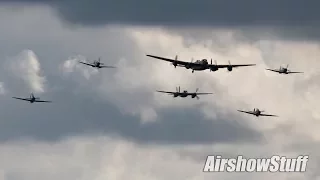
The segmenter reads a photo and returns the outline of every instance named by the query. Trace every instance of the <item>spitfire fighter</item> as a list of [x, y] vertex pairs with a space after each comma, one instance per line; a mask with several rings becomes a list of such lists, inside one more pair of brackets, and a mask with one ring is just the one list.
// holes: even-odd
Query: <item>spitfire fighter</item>
[[53, 101], [48, 101], [40, 100], [40, 98], [39, 97], [35, 97], [33, 93], [32, 92], [29, 98], [12, 97], [12, 98], [20, 100], [29, 101], [30, 103], [41, 102], [50, 103]]
[[102, 64], [105, 64], [101, 62], [101, 58], [97, 59], [99, 60], [94, 60], [93, 63], [89, 63], [83, 62], [80, 61], [79, 63], [93, 67], [98, 69], [103, 68], [117, 68], [113, 66], [106, 66]]
[[254, 108], [254, 110], [252, 111], [245, 111], [239, 110], [237, 111], [241, 112], [253, 115], [258, 117], [261, 116], [269, 116], [278, 117], [276, 115], [264, 114], [261, 112], [265, 112], [258, 109], [259, 108]]

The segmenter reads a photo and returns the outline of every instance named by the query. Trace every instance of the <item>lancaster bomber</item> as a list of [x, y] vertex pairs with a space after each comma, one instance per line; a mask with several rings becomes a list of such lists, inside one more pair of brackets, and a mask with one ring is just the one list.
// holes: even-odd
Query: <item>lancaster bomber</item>
[[13, 97], [12, 98], [20, 100], [29, 101], [30, 103], [39, 102], [43, 102], [50, 103], [53, 101], [48, 101], [40, 100], [40, 98], [39, 97], [35, 97], [33, 93], [32, 92], [29, 98], [25, 98]]
[[94, 60], [93, 63], [88, 63], [79, 61], [79, 63], [90, 66], [96, 68], [100, 69], [101, 68], [117, 68], [113, 66], [106, 66], [102, 65], [105, 63], [102, 63], [100, 59], [102, 58], [97, 59], [99, 60]]
[[191, 98], [195, 98], [200, 99], [198, 95], [203, 95], [214, 94], [212, 93], [197, 93], [199, 89], [198, 87], [195, 92], [192, 93], [188, 92], [185, 90], [182, 92], [180, 92], [180, 86], [176, 88], [176, 92], [164, 91], [156, 91], [158, 92], [170, 94], [172, 94], [174, 98], [176, 97], [180, 97], [184, 98], [188, 96], [191, 96]]
[[175, 56], [175, 59], [171, 59], [157, 56], [151, 55], [146, 55], [146, 56], [162, 60], [167, 61], [172, 63], [175, 68], [178, 66], [180, 67], [184, 67], [187, 69], [191, 69], [193, 74], [195, 70], [196, 71], [202, 71], [208, 69], [210, 69], [210, 71], [216, 71], [220, 68], [227, 68], [228, 71], [232, 71], [233, 69], [234, 68], [248, 66], [254, 66], [257, 64], [241, 64], [231, 65], [229, 60], [229, 64], [227, 65], [217, 65], [216, 60], [214, 65], [213, 63], [212, 65], [212, 58], [210, 64], [208, 63], [207, 59], [197, 60], [194, 63], [192, 59], [191, 62], [180, 61], [178, 60], [178, 56]]
[[265, 111], [262, 111], [257, 108], [254, 108], [254, 110], [252, 111], [245, 111], [239, 110], [237, 111], [241, 112], [257, 116], [257, 117], [260, 116], [269, 116], [278, 117], [276, 115], [264, 114], [261, 113]]
[[280, 67], [279, 69], [265, 69], [267, 70], [279, 73], [280, 74], [285, 74], [300, 73], [304, 73], [302, 72], [294, 72], [289, 70], [288, 68], [289, 64], [285, 67], [287, 68], [285, 68], [281, 66]]

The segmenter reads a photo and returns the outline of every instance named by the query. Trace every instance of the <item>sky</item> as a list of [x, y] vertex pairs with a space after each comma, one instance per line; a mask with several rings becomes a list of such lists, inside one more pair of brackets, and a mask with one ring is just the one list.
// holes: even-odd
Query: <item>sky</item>
[[[320, 66], [319, 30], [320, 15], [317, 9], [318, 1], [251, 1], [247, 0], [237, 3], [226, 1], [167, 1], [147, 2], [141, 1], [116, 3], [109, 1], [79, 1], [69, 0], [51, 1], [21, 0], [10, 1], [0, 0], [0, 56], [0, 114], [0, 180], [78, 179], [83, 180], [116, 179], [148, 180], [179, 179], [193, 180], [222, 179], [269, 179], [282, 180], [286, 179], [307, 180], [320, 179], [319, 134], [320, 123], [319, 88]], [[306, 173], [202, 173], [207, 155], [221, 155], [227, 157], [243, 156], [260, 158], [275, 155], [294, 157], [300, 155], [310, 155]], [[214, 72], [206, 71], [193, 73], [183, 68], [174, 68], [171, 64], [146, 57], [146, 53], [172, 58], [176, 55], [183, 61], [194, 59], [214, 59], [220, 64], [254, 63], [258, 66], [238, 68], [229, 73], [225, 68]], [[189, 91], [213, 92], [213, 95], [203, 96], [199, 100], [188, 98], [180, 99], [157, 93], [156, 90], [174, 91], [177, 86]], [[44, 100], [53, 100], [52, 104], [33, 104], [12, 99], [12, 96], [27, 97], [32, 93]], [[98, 70], [79, 64], [78, 60], [91, 62], [100, 57], [105, 64], [118, 67]], [[240, 113], [236, 110], [251, 110], [256, 107], [279, 118], [256, 117]], [[284, 76], [268, 71], [264, 68], [277, 68], [288, 65], [291, 70], [305, 73]]]

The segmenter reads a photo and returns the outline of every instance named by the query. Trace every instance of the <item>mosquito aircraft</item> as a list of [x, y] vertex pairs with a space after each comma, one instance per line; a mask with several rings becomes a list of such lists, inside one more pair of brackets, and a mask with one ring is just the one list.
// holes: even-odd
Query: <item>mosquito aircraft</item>
[[32, 92], [29, 98], [25, 98], [13, 97], [12, 98], [20, 100], [29, 101], [30, 103], [39, 102], [43, 102], [50, 103], [53, 101], [48, 101], [40, 100], [40, 98], [39, 97], [35, 97], [33, 93]]
[[180, 61], [178, 60], [178, 56], [175, 56], [175, 59], [171, 59], [157, 56], [151, 55], [146, 55], [146, 56], [162, 60], [167, 61], [172, 63], [175, 68], [178, 66], [180, 67], [184, 67], [187, 69], [191, 69], [193, 74], [195, 70], [196, 71], [202, 71], [208, 69], [210, 69], [210, 71], [216, 71], [220, 68], [227, 68], [228, 71], [232, 71], [233, 69], [234, 68], [248, 66], [254, 66], [257, 64], [241, 64], [231, 65], [229, 60], [229, 64], [227, 65], [217, 65], [216, 60], [214, 65], [212, 62], [212, 58], [210, 63], [211, 64], [209, 64], [207, 59], [197, 60], [194, 63], [192, 58], [191, 62]]
[[287, 68], [285, 68], [281, 66], [280, 67], [279, 69], [265, 69], [267, 70], [275, 72], [278, 72], [280, 74], [285, 74], [300, 73], [304, 73], [302, 72], [294, 72], [289, 70], [288, 68], [289, 64], [285, 67]]
[[257, 108], [254, 108], [254, 110], [252, 111], [245, 111], [239, 110], [237, 111], [241, 112], [257, 116], [257, 117], [260, 116], [269, 116], [278, 117], [276, 115], [264, 114], [261, 113], [265, 111], [262, 111]]
[[195, 98], [200, 99], [198, 95], [203, 95], [214, 94], [212, 93], [198, 93], [199, 88], [198, 87], [194, 93], [187, 92], [186, 90], [185, 90], [181, 92], [180, 91], [180, 86], [178, 87], [176, 87], [176, 92], [164, 91], [156, 91], [158, 92], [170, 94], [172, 94], [174, 98], [176, 97], [180, 97], [184, 98], [188, 96], [191, 96], [191, 98]]
[[78, 62], [92, 67], [100, 69], [101, 68], [116, 68], [113, 66], [106, 66], [102, 65], [105, 64], [101, 62], [101, 58], [99, 56], [98, 60], [94, 60], [93, 63], [89, 63], [81, 62], [82, 61]]

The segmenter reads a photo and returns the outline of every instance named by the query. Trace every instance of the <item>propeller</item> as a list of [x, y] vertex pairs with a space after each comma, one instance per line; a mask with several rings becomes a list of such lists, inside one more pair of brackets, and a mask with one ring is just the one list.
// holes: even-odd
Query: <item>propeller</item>
[[179, 92], [180, 94], [180, 86], [176, 87], [176, 92]]
[[101, 57], [99, 57], [98, 61], [101, 65], [105, 64], [101, 62]]
[[177, 65], [178, 55], [175, 56], [175, 61], [173, 63], [174, 67], [176, 68]]
[[[214, 60], [215, 65], [217, 66], [217, 62], [218, 61]], [[213, 63], [212, 62], [212, 58], [211, 58], [210, 62], [211, 66]], [[210, 69], [210, 73], [212, 71], [211, 67]]]
[[230, 60], [228, 60], [228, 62], [229, 66], [227, 68], [229, 72], [232, 71], [233, 68], [230, 62]]
[[199, 89], [198, 87], [195, 92], [195, 96], [197, 99], [198, 101], [200, 98], [197, 94], [197, 93]]
[[288, 63], [285, 69], [287, 73], [288, 72], [290, 71], [288, 69], [289, 65]]

